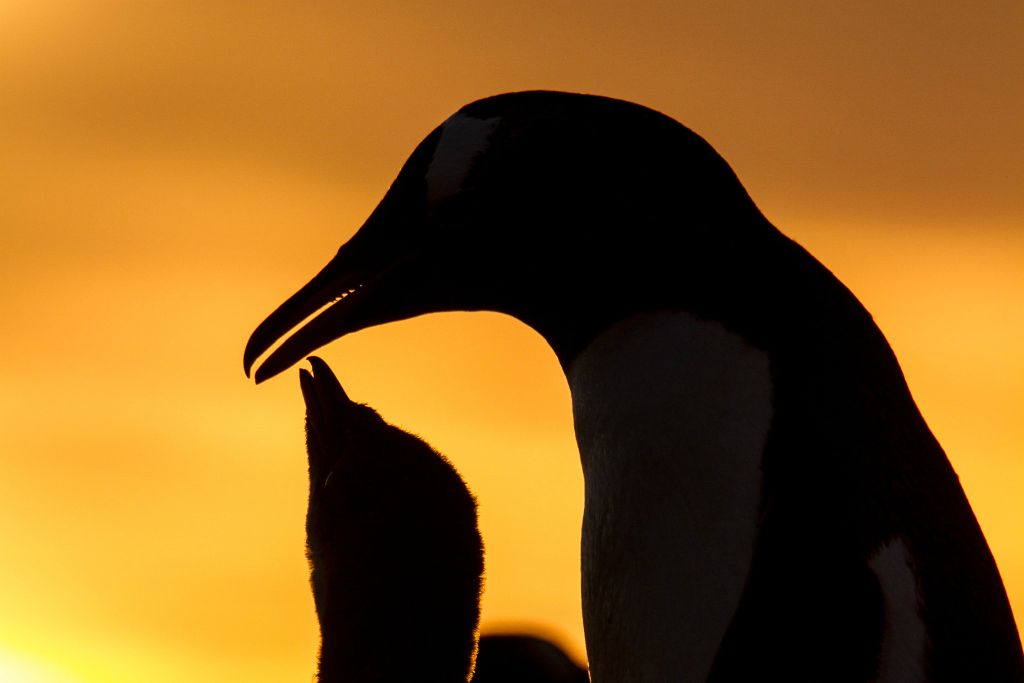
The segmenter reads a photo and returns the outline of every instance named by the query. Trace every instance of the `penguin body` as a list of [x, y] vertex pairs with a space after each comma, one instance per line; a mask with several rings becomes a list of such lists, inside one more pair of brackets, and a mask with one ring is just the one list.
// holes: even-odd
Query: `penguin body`
[[322, 637], [317, 678], [319, 682], [433, 680], [453, 683], [467, 681], [475, 654], [483, 564], [483, 544], [477, 528], [476, 503], [451, 465], [424, 442], [384, 422], [371, 408], [351, 402], [327, 365], [319, 358], [311, 358], [312, 372], [302, 370], [300, 376], [307, 417], [310, 492], [307, 516], [307, 553], [311, 567], [311, 583]]
[[383, 421], [373, 409], [350, 401], [329, 367], [320, 358], [310, 357], [311, 371], [301, 370], [300, 380], [306, 408], [310, 490], [307, 518], [307, 548], [315, 604], [321, 629], [321, 644], [317, 679], [320, 683], [401, 682], [412, 680], [464, 683], [472, 672], [472, 683], [587, 683], [587, 673], [549, 640], [523, 634], [483, 635], [478, 642], [479, 600], [482, 588], [483, 552], [473, 496], [450, 463], [420, 439]]
[[589, 639], [603, 644], [590, 654], [592, 671], [606, 680], [654, 680], [667, 656], [681, 680], [705, 680], [744, 589], [757, 535], [762, 489], [761, 474], [763, 450], [772, 416], [771, 376], [767, 356], [718, 324], [677, 312], [639, 315], [614, 325], [576, 358], [568, 374], [575, 423], [584, 472], [586, 501], [582, 534], [584, 615]]
[[828, 270], [764, 219], [725, 161], [700, 137], [664, 115], [634, 104], [592, 96], [537, 92], [496, 96], [466, 106], [420, 143], [377, 208], [328, 266], [257, 328], [245, 352], [246, 371], [270, 345], [314, 311], [342, 296], [275, 350], [255, 375], [261, 382], [328, 341], [360, 329], [435, 311], [490, 310], [507, 313], [533, 327], [551, 345], [569, 380], [586, 490], [583, 548], [584, 622], [593, 681], [738, 680], [776, 676], [792, 681], [1024, 681], [1020, 641], [997, 569], [954, 472], [918, 411], [889, 345], [859, 302]]

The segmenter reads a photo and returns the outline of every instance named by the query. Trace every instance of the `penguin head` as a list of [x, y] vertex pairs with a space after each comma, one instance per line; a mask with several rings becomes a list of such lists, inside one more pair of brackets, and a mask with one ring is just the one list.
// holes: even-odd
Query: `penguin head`
[[681, 277], [699, 284], [735, 257], [734, 250], [767, 225], [728, 165], [702, 138], [669, 117], [639, 105], [602, 97], [553, 92], [527, 92], [499, 95], [466, 105], [434, 130], [415, 149], [382, 200], [363, 225], [321, 272], [277, 309], [253, 332], [243, 356], [247, 375], [258, 356], [309, 315], [330, 306], [283, 343], [256, 372], [257, 383], [275, 375], [323, 345], [353, 331], [431, 312], [486, 309], [514, 316], [542, 333], [565, 365], [582, 342], [633, 306], [649, 304]]

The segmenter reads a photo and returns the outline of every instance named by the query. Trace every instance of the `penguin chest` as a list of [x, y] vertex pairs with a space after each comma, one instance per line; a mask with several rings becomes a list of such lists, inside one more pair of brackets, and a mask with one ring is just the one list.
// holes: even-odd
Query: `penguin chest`
[[683, 312], [642, 314], [614, 324], [573, 360], [567, 374], [571, 388], [575, 429], [585, 477], [585, 507], [582, 542], [583, 606], [588, 653], [595, 681], [705, 680], [718, 647], [739, 602], [753, 555], [761, 496], [761, 459], [772, 416], [772, 385], [768, 356], [716, 322], [702, 320]]

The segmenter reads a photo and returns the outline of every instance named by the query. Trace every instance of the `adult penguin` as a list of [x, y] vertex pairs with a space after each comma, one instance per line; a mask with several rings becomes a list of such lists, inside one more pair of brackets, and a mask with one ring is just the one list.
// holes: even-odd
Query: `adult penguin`
[[771, 677], [792, 681], [1024, 681], [1020, 641], [994, 560], [950, 464], [921, 416], [886, 340], [856, 298], [819, 262], [777, 230], [758, 210], [728, 165], [703, 139], [672, 119], [635, 103], [552, 91], [502, 94], [466, 105], [422, 141], [368, 220], [323, 270], [256, 329], [243, 355], [246, 371], [278, 339], [321, 307], [331, 305], [282, 344], [255, 373], [262, 382], [329, 341], [367, 327], [436, 311], [493, 310], [515, 316], [538, 331], [552, 347], [568, 378], [585, 481], [582, 553], [584, 622], [593, 681], [721, 681]]

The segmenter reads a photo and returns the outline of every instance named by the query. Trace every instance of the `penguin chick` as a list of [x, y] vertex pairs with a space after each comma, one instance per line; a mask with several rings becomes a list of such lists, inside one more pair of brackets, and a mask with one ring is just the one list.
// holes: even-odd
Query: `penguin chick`
[[310, 489], [306, 526], [312, 588], [321, 634], [318, 679], [322, 683], [373, 681], [380, 682], [423, 680], [443, 682], [467, 681], [475, 654], [483, 564], [482, 542], [477, 527], [476, 502], [450, 463], [421, 440], [386, 423], [372, 408], [351, 402], [325, 362], [313, 356], [312, 371], [300, 370], [300, 383], [305, 403]]

